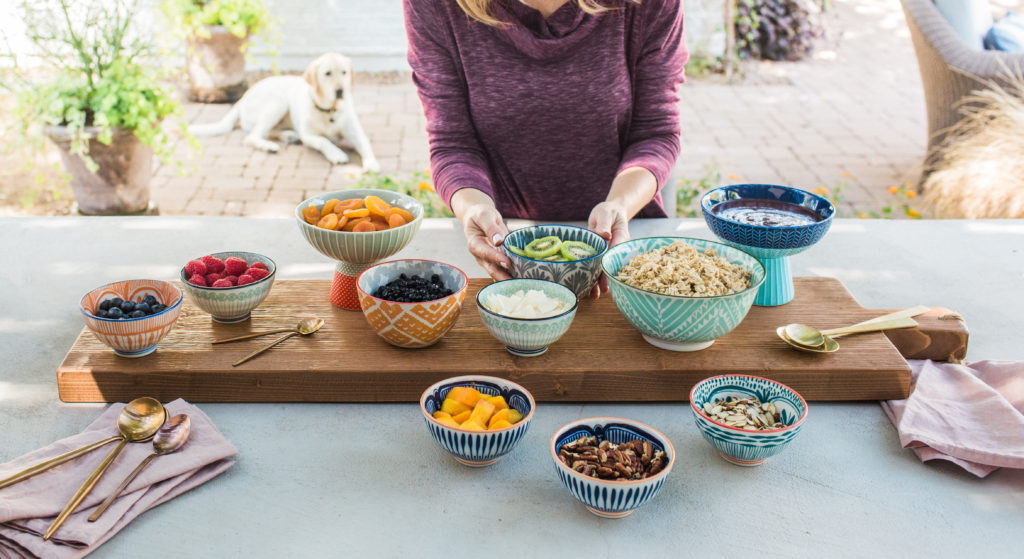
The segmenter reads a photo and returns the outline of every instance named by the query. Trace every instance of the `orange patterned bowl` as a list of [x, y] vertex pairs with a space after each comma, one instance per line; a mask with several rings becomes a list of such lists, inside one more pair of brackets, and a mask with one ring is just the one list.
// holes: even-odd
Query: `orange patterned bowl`
[[[81, 301], [80, 306], [86, 325], [101, 342], [112, 348], [117, 355], [132, 358], [145, 356], [155, 351], [157, 343], [172, 329], [181, 311], [182, 291], [172, 283], [159, 280], [138, 279], [121, 281], [102, 286], [87, 293]], [[94, 315], [103, 300], [118, 298], [134, 301], [140, 300], [147, 295], [152, 295], [168, 308], [153, 315], [132, 319], [116, 319], [100, 318]]]
[[[390, 344], [404, 348], [422, 348], [436, 343], [453, 325], [461, 310], [468, 286], [468, 277], [462, 270], [445, 263], [427, 260], [396, 260], [382, 263], [369, 268], [360, 274], [357, 280], [357, 291], [363, 314], [375, 332]], [[388, 301], [372, 296], [376, 289], [398, 278], [401, 274], [416, 275], [429, 279], [435, 274], [439, 276], [445, 287], [453, 291], [451, 295], [431, 301], [410, 303]]]

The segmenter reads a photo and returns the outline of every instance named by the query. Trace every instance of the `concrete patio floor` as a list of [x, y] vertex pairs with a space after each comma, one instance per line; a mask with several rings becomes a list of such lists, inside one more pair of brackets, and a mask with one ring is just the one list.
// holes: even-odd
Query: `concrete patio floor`
[[[878, 209], [887, 203], [889, 187], [916, 179], [926, 143], [924, 98], [914, 52], [898, 0], [836, 0], [830, 33], [812, 60], [798, 63], [751, 63], [744, 66], [744, 75], [728, 84], [721, 77], [691, 78], [683, 87], [680, 107], [683, 125], [682, 148], [676, 175], [695, 182], [711, 172], [720, 174], [722, 183], [755, 182], [788, 184], [808, 189], [841, 187], [841, 210], [847, 215]], [[227, 136], [202, 139], [202, 158], [186, 162], [187, 176], [178, 176], [173, 168], [159, 167], [153, 185], [153, 197], [164, 215], [290, 216], [296, 203], [314, 194], [353, 185], [360, 176], [359, 158], [353, 154], [353, 163], [331, 167], [319, 153], [299, 145], [286, 146], [277, 154], [260, 153], [242, 145], [242, 133], [238, 130]], [[372, 142], [384, 174], [406, 174], [429, 168], [428, 146], [420, 103], [407, 73], [395, 76], [358, 76], [354, 92], [360, 118]], [[229, 109], [225, 105], [188, 104], [185, 111], [190, 123], [216, 120]]]

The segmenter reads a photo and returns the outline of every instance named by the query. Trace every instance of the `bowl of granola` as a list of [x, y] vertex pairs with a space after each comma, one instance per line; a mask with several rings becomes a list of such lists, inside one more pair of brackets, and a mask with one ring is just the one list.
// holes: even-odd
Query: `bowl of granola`
[[745, 317], [765, 277], [765, 269], [759, 260], [742, 250], [716, 241], [683, 237], [651, 237], [630, 240], [612, 248], [602, 257], [602, 268], [608, 279], [611, 295], [618, 310], [653, 346], [672, 351], [697, 351], [708, 347], [718, 338], [733, 330]]

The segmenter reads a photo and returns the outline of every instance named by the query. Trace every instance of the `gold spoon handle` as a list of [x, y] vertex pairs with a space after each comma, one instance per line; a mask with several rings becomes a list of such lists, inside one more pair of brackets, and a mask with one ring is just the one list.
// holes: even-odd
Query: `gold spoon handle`
[[95, 522], [113, 502], [127, 487], [150, 463], [156, 457], [160, 455], [156, 453], [152, 453], [143, 460], [100, 505], [88, 518], [88, 522]]
[[856, 333], [872, 332], [890, 329], [915, 327], [919, 324], [911, 318], [899, 318], [889, 320], [863, 323], [845, 327], [821, 331], [821, 335], [834, 336]]
[[293, 331], [285, 335], [266, 346], [253, 352], [232, 364], [233, 366], [237, 366], [249, 360], [270, 349], [276, 345], [293, 336], [299, 334]]
[[44, 541], [49, 540], [80, 503], [85, 499], [116, 458], [127, 443], [127, 439], [122, 439], [97, 468], [83, 483], [55, 519], [43, 536]]
[[929, 311], [930, 307], [921, 305], [883, 315], [849, 326], [859, 326], [865, 324], [870, 324], [894, 319], [905, 318], [910, 318]]
[[213, 341], [212, 344], [217, 344], [237, 341], [259, 337], [266, 335], [287, 332], [294, 332], [295, 328], [284, 328], [282, 329], [272, 330], [260, 332], [224, 339]]
[[109, 443], [122, 439], [122, 436], [112, 436], [56, 457], [30, 467], [0, 481], [0, 489], [10, 486], [24, 480], [81, 456], [91, 452]]

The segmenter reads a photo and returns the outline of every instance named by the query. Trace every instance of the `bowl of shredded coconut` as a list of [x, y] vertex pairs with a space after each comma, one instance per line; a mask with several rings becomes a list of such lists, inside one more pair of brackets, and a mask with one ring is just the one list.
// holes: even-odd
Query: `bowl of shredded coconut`
[[745, 317], [766, 275], [764, 266], [754, 257], [740, 249], [721, 243], [702, 239], [679, 237], [652, 237], [631, 240], [613, 247], [602, 258], [602, 268], [608, 278], [611, 295], [619, 311], [654, 346], [675, 351], [695, 351], [708, 347], [718, 338], [733, 330]]
[[578, 306], [576, 295], [572, 290], [557, 283], [545, 280], [518, 278], [493, 283], [479, 290], [476, 301], [481, 318], [487, 330], [515, 356], [530, 357], [542, 354], [567, 331], [573, 320]]

